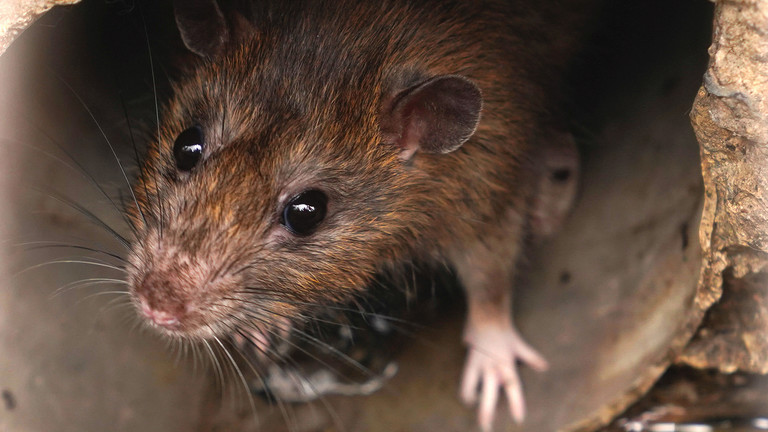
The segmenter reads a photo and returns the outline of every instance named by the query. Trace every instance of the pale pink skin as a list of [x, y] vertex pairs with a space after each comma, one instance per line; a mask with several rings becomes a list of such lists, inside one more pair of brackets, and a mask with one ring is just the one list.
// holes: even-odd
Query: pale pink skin
[[[511, 229], [495, 241], [486, 239], [463, 253], [454, 255], [453, 260], [467, 291], [469, 311], [463, 340], [469, 349], [461, 383], [460, 396], [466, 405], [478, 405], [478, 422], [483, 431], [491, 431], [501, 390], [506, 396], [512, 418], [519, 423], [525, 419], [526, 409], [521, 381], [517, 369], [518, 361], [539, 372], [546, 371], [549, 366], [544, 357], [525, 341], [513, 324], [511, 309], [514, 261], [519, 254], [519, 240], [522, 218], [516, 212], [510, 211], [508, 219]], [[540, 238], [554, 234], [563, 224], [575, 201], [579, 174], [579, 156], [573, 137], [566, 132], [550, 131], [549, 135], [542, 138], [537, 187], [530, 211], [530, 226], [535, 237]], [[568, 174], [567, 178], [560, 178], [554, 173], [565, 170]]]
[[512, 318], [512, 294], [516, 263], [520, 252], [524, 219], [516, 210], [509, 210], [505, 229], [456, 251], [450, 258], [467, 293], [468, 314], [463, 341], [468, 345], [468, 353], [460, 389], [460, 398], [468, 405], [478, 404], [478, 421], [482, 431], [491, 431], [501, 390], [506, 394], [512, 418], [517, 422], [522, 422], [526, 411], [521, 382], [517, 370], [518, 360], [538, 371], [545, 371], [548, 367], [546, 360], [523, 339], [514, 326]]
[[[549, 368], [546, 360], [524, 340], [512, 325], [510, 320], [499, 320], [498, 323], [487, 322], [477, 325], [467, 324], [464, 340], [468, 347], [468, 356], [465, 365], [461, 385], [460, 395], [463, 402], [469, 405], [479, 404], [478, 411], [478, 422], [483, 431], [491, 431], [500, 390], [505, 393], [513, 419], [520, 424], [525, 418], [526, 410], [521, 381], [518, 374], [516, 364], [518, 360], [538, 371], [545, 371]], [[476, 390], [481, 385], [480, 395]]]
[[[519, 423], [525, 419], [526, 409], [521, 381], [517, 371], [518, 361], [539, 372], [546, 371], [549, 366], [544, 357], [525, 341], [513, 324], [511, 309], [514, 261], [519, 254], [518, 241], [522, 219], [517, 213], [510, 211], [508, 220], [512, 229], [494, 241], [488, 239], [453, 257], [460, 277], [467, 288], [469, 311], [463, 340], [469, 349], [461, 383], [460, 396], [463, 402], [469, 405], [478, 405], [478, 422], [483, 431], [491, 431], [501, 390], [506, 396], [512, 418]], [[579, 155], [573, 138], [569, 133], [553, 130], [541, 140], [538, 182], [531, 209], [529, 223], [535, 237], [540, 238], [554, 234], [563, 224], [575, 201], [579, 174]], [[567, 177], [557, 176], [558, 171], [567, 171]]]

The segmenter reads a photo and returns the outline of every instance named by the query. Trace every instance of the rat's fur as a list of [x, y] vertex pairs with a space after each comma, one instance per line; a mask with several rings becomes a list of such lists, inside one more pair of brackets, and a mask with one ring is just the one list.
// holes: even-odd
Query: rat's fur
[[[414, 259], [446, 261], [455, 267], [469, 294], [471, 320], [506, 321], [515, 269], [537, 180], [531, 160], [537, 138], [553, 123], [559, 75], [566, 60], [566, 44], [544, 30], [544, 13], [533, 9], [528, 2], [418, 1], [393, 0], [380, 2], [338, 1], [255, 2], [245, 16], [227, 15], [228, 36], [199, 51], [210, 55], [195, 62], [179, 83], [164, 114], [159, 135], [151, 146], [134, 189], [139, 205], [129, 211], [137, 232], [130, 255], [132, 292], [143, 307], [173, 315], [179, 324], [163, 331], [184, 337], [285, 332], [285, 316], [295, 325], [310, 317], [315, 306], [348, 300], [366, 287], [377, 272]], [[393, 114], [403, 93], [434, 77], [458, 75], [467, 79], [482, 93], [482, 113], [473, 135], [456, 150], [425, 151], [424, 145], [404, 154], [404, 120]], [[294, 236], [280, 225], [280, 215], [287, 200], [306, 189], [320, 189], [329, 196], [328, 216], [312, 236]], [[179, 133], [195, 124], [201, 125], [207, 145], [201, 162], [187, 174], [176, 169], [172, 145]]]

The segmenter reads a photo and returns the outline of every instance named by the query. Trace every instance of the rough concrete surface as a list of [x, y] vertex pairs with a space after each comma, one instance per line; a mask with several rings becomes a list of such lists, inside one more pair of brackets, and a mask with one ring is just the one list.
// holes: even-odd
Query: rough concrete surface
[[57, 5], [70, 5], [78, 2], [80, 0], [4, 0], [0, 5], [0, 55], [4, 52], [14, 39], [28, 26], [41, 15], [51, 8]]
[[[745, 371], [768, 373], [768, 306], [765, 301], [765, 281], [768, 276], [768, 149], [768, 84], [765, 78], [768, 73], [768, 37], [763, 29], [768, 25], [768, 3], [757, 1], [719, 1], [716, 6], [712, 44], [709, 49], [710, 61], [691, 113], [691, 120], [701, 146], [702, 168], [706, 189], [701, 239], [706, 264], [702, 273], [701, 302], [714, 302], [723, 294], [723, 298], [680, 361], [700, 368], [717, 368], [724, 372]], [[717, 316], [733, 315], [727, 322], [743, 325], [725, 325]], [[733, 300], [739, 297], [746, 300], [740, 302]]]

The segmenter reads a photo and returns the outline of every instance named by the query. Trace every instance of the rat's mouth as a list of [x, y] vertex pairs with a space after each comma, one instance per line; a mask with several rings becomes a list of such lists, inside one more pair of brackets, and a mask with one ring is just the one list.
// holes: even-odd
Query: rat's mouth
[[138, 314], [144, 323], [159, 333], [172, 338], [203, 340], [211, 340], [228, 336], [242, 319], [233, 314], [236, 310], [234, 305], [228, 305], [232, 302], [220, 302], [221, 306], [204, 308], [196, 306], [192, 301], [159, 301], [155, 295], [133, 292], [133, 297]]
[[153, 320], [147, 318], [142, 314], [143, 321], [157, 333], [172, 339], [177, 339], [201, 341], [209, 341], [227, 337], [229, 333], [225, 330], [229, 327], [221, 323], [209, 323], [197, 325], [192, 325], [182, 322], [175, 322], [171, 324], [162, 325]]

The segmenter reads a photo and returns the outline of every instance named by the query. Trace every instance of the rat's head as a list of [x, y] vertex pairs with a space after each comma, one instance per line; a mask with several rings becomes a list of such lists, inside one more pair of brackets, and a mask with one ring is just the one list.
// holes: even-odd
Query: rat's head
[[[319, 55], [298, 51], [301, 45], [290, 38], [267, 38], [254, 34], [235, 43], [222, 36], [217, 43], [184, 41], [203, 58], [179, 85], [167, 109], [156, 141], [150, 148], [134, 190], [138, 205], [130, 210], [136, 233], [130, 254], [129, 282], [135, 303], [148, 321], [168, 334], [199, 338], [242, 332], [268, 334], [278, 331], [279, 323], [299, 321], [323, 304], [348, 299], [365, 286], [383, 264], [404, 258], [428, 226], [439, 223], [441, 209], [434, 208], [436, 182], [413, 163], [418, 152], [447, 153], [461, 146], [473, 133], [479, 118], [481, 100], [478, 88], [465, 78], [452, 75], [432, 76], [402, 84], [404, 74], [354, 64], [341, 73]], [[351, 63], [353, 59], [338, 54], [338, 61]], [[183, 12], [177, 18], [185, 35]]]

